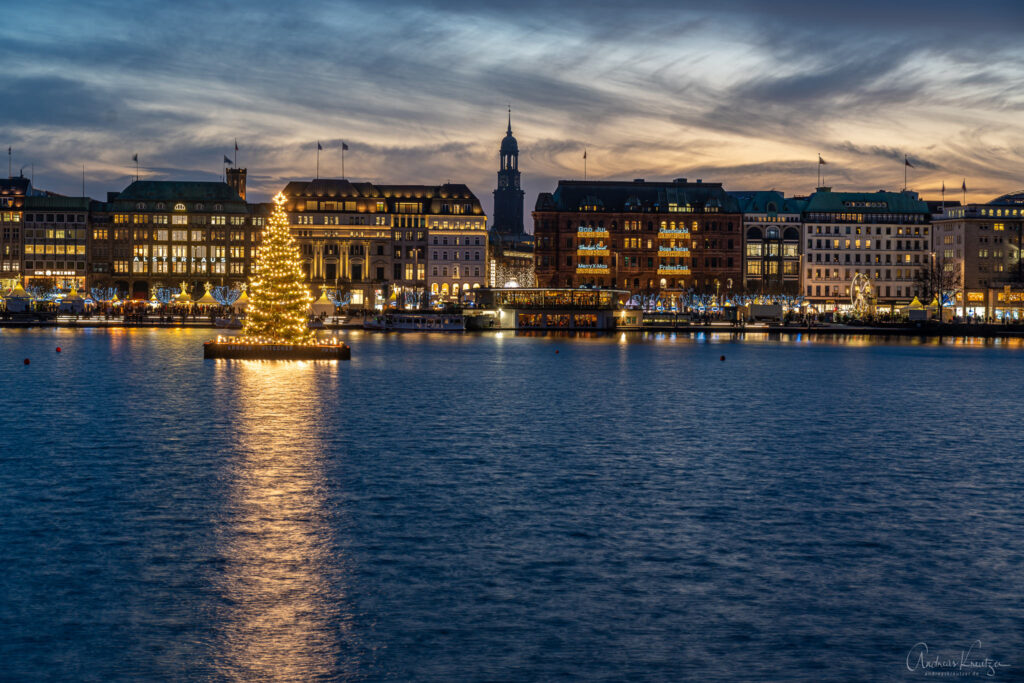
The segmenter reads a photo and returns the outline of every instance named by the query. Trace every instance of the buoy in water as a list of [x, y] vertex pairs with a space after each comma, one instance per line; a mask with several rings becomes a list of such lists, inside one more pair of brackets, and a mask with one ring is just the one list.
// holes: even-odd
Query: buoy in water
[[56, 347], [56, 353], [61, 353], [61, 347]]
[[30, 360], [29, 358], [25, 358], [24, 361], [24, 365], [28, 365], [30, 364]]
[[726, 359], [727, 358], [723, 355], [721, 356], [720, 357], [720, 361], [724, 362]]
[[556, 354], [559, 354], [559, 350], [557, 348], [555, 351]]

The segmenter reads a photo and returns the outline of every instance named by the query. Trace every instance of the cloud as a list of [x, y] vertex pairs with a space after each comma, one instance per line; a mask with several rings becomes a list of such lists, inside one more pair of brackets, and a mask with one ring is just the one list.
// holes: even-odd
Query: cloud
[[1016, 39], [1024, 28], [1024, 4], [1002, 0], [981, 0], [965, 10], [960, 2], [864, 0], [855, 8], [796, 0], [720, 0], [713, 5], [675, 0], [639, 0], [627, 6], [605, 0], [522, 0], [516, 3], [483, 3], [466, 0], [396, 0], [383, 4], [321, 0], [284, 5], [266, 0], [226, 1], [213, 22], [201, 0], [76, 3], [59, 0], [9, 8], [0, 29], [0, 71], [6, 99], [0, 134], [36, 167], [37, 183], [62, 193], [78, 192], [83, 162], [90, 188], [108, 182], [120, 190], [136, 150], [154, 177], [215, 178], [236, 137], [257, 198], [266, 198], [288, 180], [315, 174], [314, 140], [332, 142], [321, 156], [322, 172], [341, 175], [337, 143], [343, 137], [352, 149], [345, 162], [348, 175], [385, 182], [467, 182], [489, 209], [506, 104], [512, 104], [528, 206], [561, 177], [582, 177], [582, 147], [589, 148], [588, 173], [595, 177], [699, 177], [741, 187], [806, 192], [815, 184], [817, 152], [830, 155], [829, 183], [850, 189], [902, 183], [901, 156], [907, 153], [915, 165], [911, 180], [926, 188], [938, 188], [944, 175], [977, 177], [976, 187], [1019, 186], [1024, 136], [1018, 124], [1024, 97], [1019, 85], [1024, 49]]

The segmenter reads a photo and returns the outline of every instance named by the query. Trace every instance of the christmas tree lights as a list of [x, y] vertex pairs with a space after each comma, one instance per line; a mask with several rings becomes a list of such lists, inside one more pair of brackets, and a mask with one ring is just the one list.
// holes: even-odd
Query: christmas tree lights
[[308, 345], [316, 343], [315, 334], [308, 329], [308, 314], [313, 298], [305, 285], [298, 246], [291, 235], [288, 218], [284, 210], [285, 196], [279, 192], [273, 199], [275, 205], [272, 215], [263, 231], [262, 243], [257, 252], [252, 281], [248, 289], [249, 302], [242, 340], [247, 343]]

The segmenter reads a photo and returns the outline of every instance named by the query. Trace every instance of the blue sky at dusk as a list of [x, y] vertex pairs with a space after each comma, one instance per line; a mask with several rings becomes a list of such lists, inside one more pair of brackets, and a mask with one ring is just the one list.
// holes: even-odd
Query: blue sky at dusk
[[511, 104], [529, 210], [538, 192], [551, 190], [558, 178], [582, 178], [585, 146], [590, 177], [667, 179], [682, 176], [724, 182], [729, 189], [779, 189], [793, 194], [813, 191], [819, 151], [828, 162], [826, 181], [838, 189], [900, 189], [905, 152], [915, 164], [909, 186], [937, 199], [943, 180], [955, 198], [965, 176], [973, 198], [983, 199], [1024, 186], [1024, 2], [817, 2], [724, 0], [714, 3], [658, 2], [424, 2], [140, 2], [74, 2], [18, 3], [6, 8], [0, 30], [0, 69], [3, 97], [0, 142], [13, 147], [14, 172], [34, 165], [36, 186], [67, 194], [80, 193], [82, 163], [86, 166], [88, 194], [98, 198], [127, 184], [138, 151], [146, 178], [217, 179], [237, 137], [255, 199], [265, 199], [288, 181], [314, 175], [316, 139], [322, 140], [321, 176], [341, 176], [340, 140], [347, 141], [346, 170], [350, 178], [389, 183], [467, 182], [489, 209], [507, 104]]

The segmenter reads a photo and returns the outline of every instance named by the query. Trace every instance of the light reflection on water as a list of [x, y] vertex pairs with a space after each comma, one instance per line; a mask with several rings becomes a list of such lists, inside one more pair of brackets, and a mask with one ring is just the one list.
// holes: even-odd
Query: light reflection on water
[[337, 397], [337, 368], [331, 364], [218, 361], [215, 381], [226, 404], [232, 407], [236, 447], [227, 485], [228, 513], [223, 521], [222, 540], [225, 563], [221, 588], [226, 607], [213, 645], [216, 673], [230, 680], [310, 680], [337, 676], [336, 659], [341, 635], [333, 626], [345, 622], [341, 614], [346, 608], [344, 590], [329, 576], [338, 569], [330, 552], [323, 467], [322, 418], [318, 406]]
[[749, 335], [738, 341], [729, 332], [586, 335], [391, 335], [344, 332], [354, 351], [350, 364], [203, 361], [204, 330], [0, 330], [0, 380], [9, 429], [0, 429], [0, 678], [15, 680], [897, 680], [909, 648], [922, 639], [939, 648], [980, 639], [983, 652], [1015, 665], [1023, 648], [1020, 625], [1024, 476], [1016, 390], [1024, 381], [1019, 340]]

